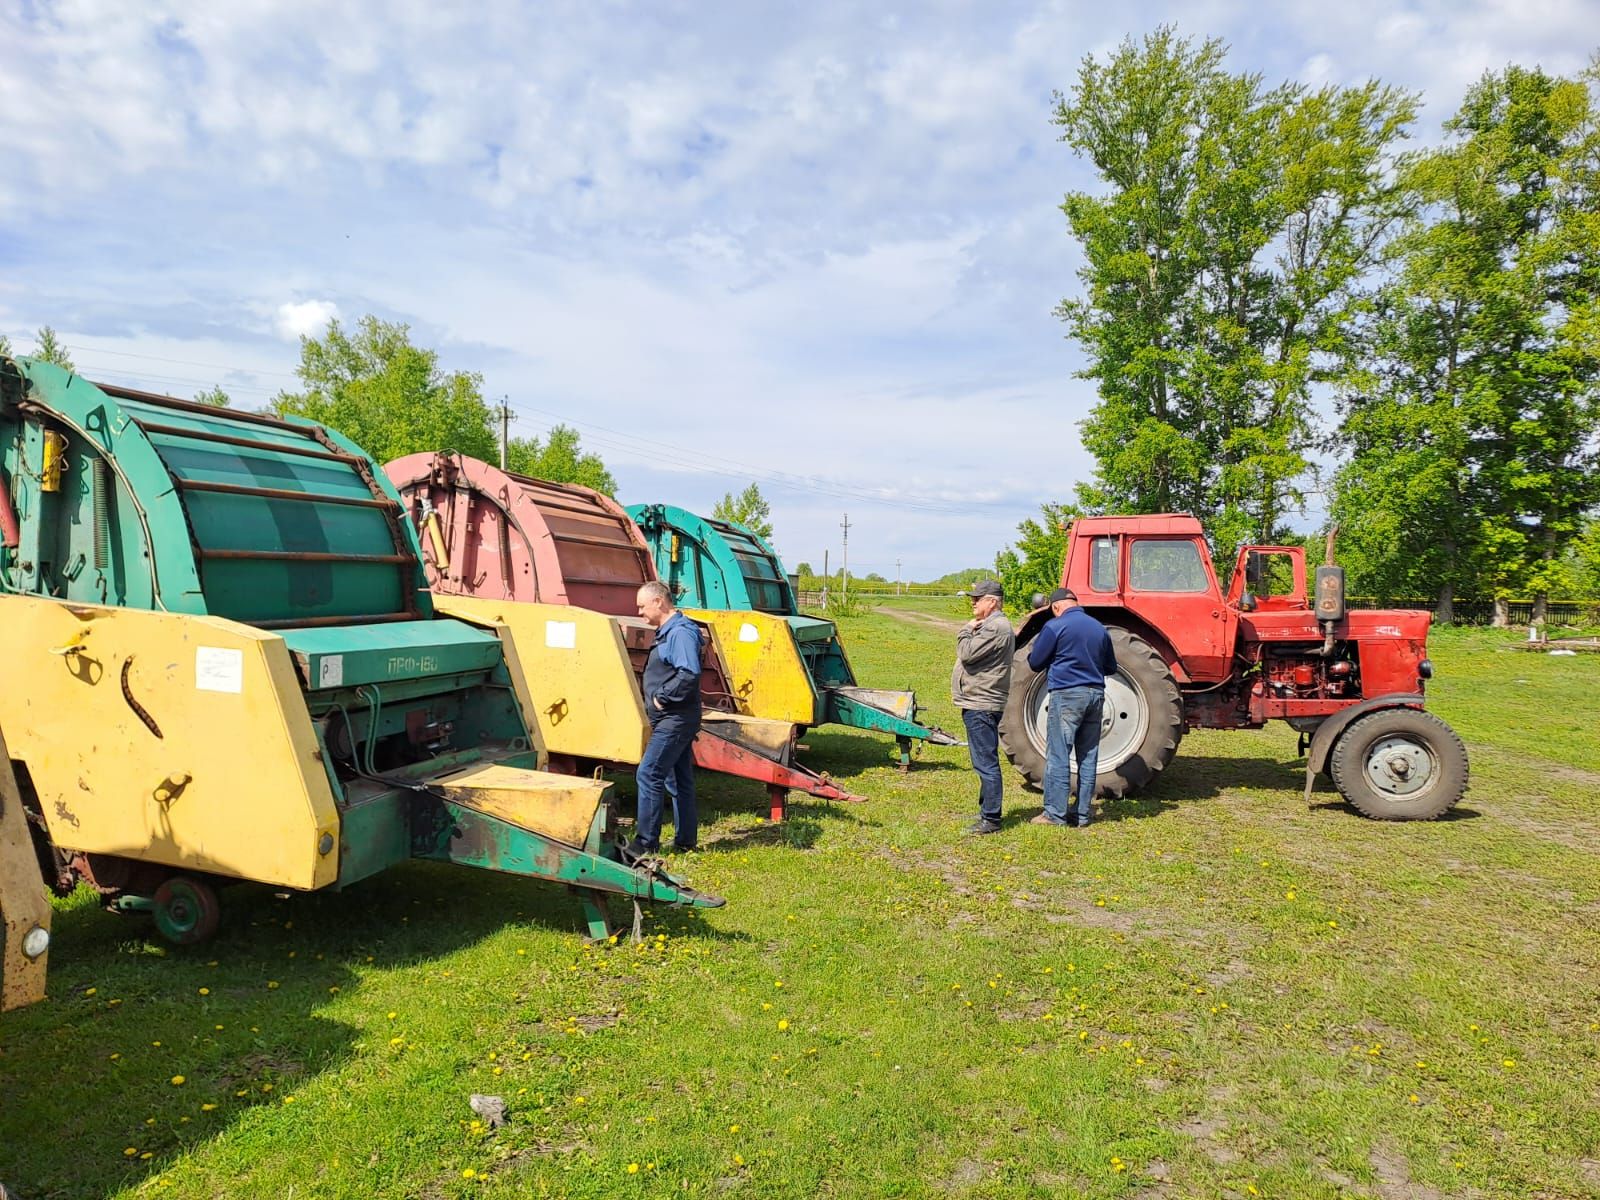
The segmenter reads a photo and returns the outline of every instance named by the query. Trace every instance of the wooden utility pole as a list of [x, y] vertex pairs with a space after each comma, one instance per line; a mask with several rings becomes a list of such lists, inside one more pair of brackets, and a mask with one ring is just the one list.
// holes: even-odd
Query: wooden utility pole
[[901, 594], [901, 560], [897, 557], [896, 564], [897, 575], [896, 582], [896, 594]]
[[829, 563], [829, 550], [825, 548], [824, 557], [824, 570], [823, 574], [822, 603], [825, 609], [827, 605], [828, 593], [831, 583], [831, 579]]

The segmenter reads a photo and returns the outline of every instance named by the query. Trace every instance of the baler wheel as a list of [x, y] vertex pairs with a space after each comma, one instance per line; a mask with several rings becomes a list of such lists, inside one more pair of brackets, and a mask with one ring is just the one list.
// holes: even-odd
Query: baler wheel
[[1329, 772], [1340, 795], [1361, 814], [1376, 820], [1430, 820], [1440, 818], [1463, 797], [1468, 781], [1468, 757], [1461, 739], [1445, 722], [1424, 710], [1391, 707], [1362, 716], [1340, 735], [1329, 757]]
[[152, 902], [152, 913], [157, 929], [165, 939], [175, 944], [188, 945], [206, 941], [215, 934], [220, 922], [220, 902], [214, 889], [204, 881], [184, 876], [175, 876], [164, 881], [155, 892]]
[[[1109, 628], [1119, 668], [1117, 675], [1108, 680], [1097, 776], [1097, 795], [1118, 798], [1148, 786], [1173, 759], [1183, 732], [1183, 706], [1177, 687], [1165, 660], [1146, 640], [1121, 628]], [[999, 728], [1001, 745], [1011, 763], [1034, 788], [1042, 787], [1046, 760], [1045, 721], [1047, 694], [1045, 673], [1033, 671], [1027, 660], [1027, 646], [1017, 650], [1012, 669], [1011, 689]]]

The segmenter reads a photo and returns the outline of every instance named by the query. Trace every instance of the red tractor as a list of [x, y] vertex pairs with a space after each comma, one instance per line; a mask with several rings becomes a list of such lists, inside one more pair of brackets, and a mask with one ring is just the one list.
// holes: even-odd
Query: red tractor
[[[1345, 800], [1367, 817], [1390, 820], [1437, 819], [1460, 800], [1468, 781], [1466, 748], [1448, 725], [1424, 710], [1423, 684], [1433, 673], [1425, 648], [1431, 615], [1424, 611], [1346, 611], [1343, 572], [1330, 561], [1316, 570], [1314, 598], [1308, 596], [1305, 552], [1298, 546], [1241, 547], [1228, 592], [1219, 589], [1201, 524], [1189, 515], [1081, 518], [1070, 527], [1061, 585], [1074, 590], [1084, 608], [1110, 629], [1119, 669], [1108, 681], [1097, 780], [1097, 794], [1119, 797], [1149, 785], [1170, 762], [1189, 728], [1259, 728], [1272, 719], [1286, 720], [1299, 734], [1306, 754], [1306, 798], [1317, 775], [1326, 773]], [[1047, 697], [1044, 674], [1028, 668], [1027, 646], [1051, 614], [1037, 607], [1020, 626], [1009, 701], [999, 730], [1011, 763], [1036, 787], [1044, 777]]]

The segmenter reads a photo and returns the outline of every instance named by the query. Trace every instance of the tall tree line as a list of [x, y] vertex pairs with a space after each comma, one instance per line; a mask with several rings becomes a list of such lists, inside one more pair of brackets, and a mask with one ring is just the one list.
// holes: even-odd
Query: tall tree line
[[[1600, 494], [1598, 370], [1600, 343], [1600, 171], [1595, 70], [1573, 80], [1514, 66], [1486, 76], [1470, 91], [1435, 149], [1410, 149], [1420, 97], [1375, 81], [1352, 86], [1267, 85], [1259, 74], [1229, 71], [1220, 41], [1193, 41], [1166, 27], [1081, 65], [1074, 89], [1055, 98], [1060, 137], [1096, 168], [1100, 187], [1067, 195], [1062, 208], [1083, 256], [1080, 293], [1058, 307], [1100, 396], [1081, 428], [1097, 468], [1069, 505], [1050, 506], [998, 563], [1003, 573], [1048, 576], [1060, 563], [1032, 564], [1035, 553], [1060, 552], [1046, 531], [1070, 512], [1192, 512], [1203, 519], [1220, 561], [1242, 540], [1280, 540], [1313, 491], [1327, 495], [1356, 586], [1389, 595], [1437, 592], [1443, 605], [1462, 593], [1546, 595], [1578, 580]], [[1318, 452], [1336, 456], [1332, 479], [1319, 479]]]

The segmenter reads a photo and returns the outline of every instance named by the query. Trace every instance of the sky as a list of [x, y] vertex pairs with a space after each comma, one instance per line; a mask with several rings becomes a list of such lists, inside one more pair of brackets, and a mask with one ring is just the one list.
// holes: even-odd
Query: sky
[[846, 513], [851, 573], [920, 579], [991, 562], [1022, 520], [1093, 474], [1077, 430], [1096, 396], [1053, 308], [1077, 292], [1079, 259], [1059, 207], [1066, 191], [1096, 187], [1092, 171], [1055, 137], [1051, 93], [1071, 88], [1079, 62], [1168, 21], [1184, 34], [1225, 40], [1231, 68], [1314, 84], [1381, 80], [1423, 93], [1418, 139], [1430, 142], [1473, 80], [1510, 62], [1575, 73], [1600, 42], [1600, 0], [1222, 3], [673, 4], [255, 0], [191, 3], [0, 2], [0, 330], [24, 354], [40, 325], [54, 326], [87, 377], [184, 396], [217, 384], [249, 408], [294, 385], [300, 337], [368, 313], [406, 323], [447, 369], [480, 372], [490, 402], [508, 401], [522, 437], [570, 423], [613, 470], [623, 502], [667, 501], [701, 512], [754, 480], [771, 502], [777, 548], [788, 564], [839, 565]]

